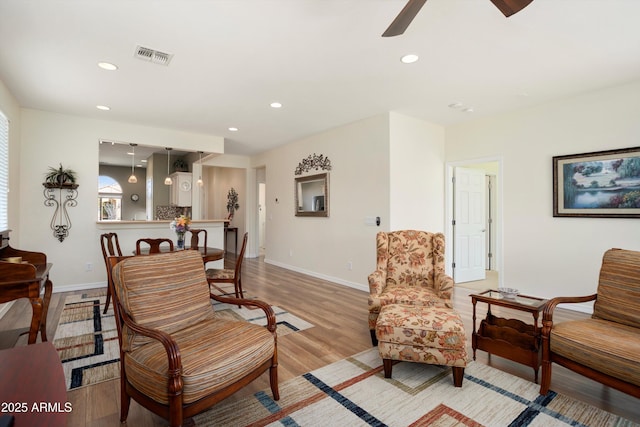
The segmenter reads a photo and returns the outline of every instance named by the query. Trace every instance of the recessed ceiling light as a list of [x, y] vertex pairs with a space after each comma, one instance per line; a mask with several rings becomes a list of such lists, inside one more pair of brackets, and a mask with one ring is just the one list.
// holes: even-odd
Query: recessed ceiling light
[[408, 64], [416, 62], [419, 58], [418, 55], [412, 54], [408, 54], [401, 57], [401, 62]]
[[273, 108], [281, 108], [282, 106], [282, 104], [278, 102], [273, 102], [269, 105]]
[[98, 62], [98, 66], [103, 69], [106, 70], [110, 71], [114, 71], [118, 69], [118, 67], [114, 64], [107, 62]]
[[238, 131], [239, 129], [236, 127], [229, 127], [228, 130], [234, 132]]
[[97, 105], [96, 108], [100, 110], [107, 111], [109, 111], [111, 108], [107, 106], [103, 105]]

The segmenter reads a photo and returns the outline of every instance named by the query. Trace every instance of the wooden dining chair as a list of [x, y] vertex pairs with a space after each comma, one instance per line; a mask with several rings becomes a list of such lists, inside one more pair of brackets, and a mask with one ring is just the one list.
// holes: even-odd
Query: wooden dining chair
[[154, 254], [161, 253], [161, 245], [168, 242], [169, 247], [169, 251], [174, 251], [174, 245], [172, 240], [167, 238], [156, 238], [158, 239], [150, 238], [143, 238], [137, 240], [136, 245], [136, 255], [141, 255], [141, 244], [145, 244], [149, 246], [149, 254]]
[[[202, 247], [205, 248], [207, 247], [207, 229], [194, 229], [192, 228], [189, 230], [191, 234], [191, 238], [190, 249], [198, 250], [200, 247], [200, 242], [203, 241]], [[200, 237], [203, 236], [203, 239]]]
[[111, 286], [109, 286], [110, 268], [108, 260], [108, 256], [122, 256], [121, 248], [120, 247], [117, 233], [105, 233], [100, 236], [101, 247], [106, 269], [107, 273], [107, 292], [105, 308], [103, 313], [107, 312], [110, 302], [112, 293], [111, 292]]
[[216, 283], [233, 283], [236, 298], [244, 298], [243, 293], [241, 279], [241, 269], [248, 237], [248, 232], [245, 232], [240, 253], [236, 260], [234, 269], [207, 269], [206, 272], [207, 280], [210, 285]]

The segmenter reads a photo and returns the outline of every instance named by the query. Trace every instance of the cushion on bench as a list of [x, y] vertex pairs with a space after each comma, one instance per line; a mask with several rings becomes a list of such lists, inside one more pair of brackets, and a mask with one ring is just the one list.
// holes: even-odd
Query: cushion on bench
[[417, 362], [449, 366], [465, 367], [467, 363], [467, 357], [464, 325], [456, 310], [444, 307], [430, 307], [395, 304], [382, 307], [376, 326], [376, 334], [381, 358], [386, 359]]
[[586, 319], [556, 324], [552, 329], [550, 344], [552, 352], [603, 373], [640, 386], [640, 336], [637, 328], [599, 319]]
[[[271, 334], [266, 328], [244, 321], [229, 320], [221, 318], [210, 318], [173, 333], [172, 337], [178, 345], [182, 360], [183, 397], [185, 403], [192, 403], [207, 395], [213, 387], [223, 388], [243, 378], [248, 370], [257, 368], [272, 357], [275, 344]], [[168, 363], [165, 349], [159, 341], [153, 341], [125, 354], [125, 363], [128, 380], [138, 389], [158, 402], [167, 404]], [[233, 340], [239, 345], [227, 346], [219, 344]], [[211, 344], [206, 347], [202, 346], [206, 342]]]

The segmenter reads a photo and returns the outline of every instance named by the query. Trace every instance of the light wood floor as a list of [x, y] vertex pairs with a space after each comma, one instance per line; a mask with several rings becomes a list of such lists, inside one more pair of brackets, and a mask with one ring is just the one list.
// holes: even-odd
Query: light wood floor
[[[261, 259], [245, 259], [243, 270], [243, 286], [246, 292], [269, 303], [283, 308], [315, 325], [310, 329], [278, 338], [279, 368], [279, 378], [281, 382], [362, 351], [371, 347], [370, 337], [367, 325], [367, 293], [300, 274], [264, 263]], [[593, 382], [554, 364], [553, 371], [552, 389], [640, 423], [640, 400]], [[69, 419], [68, 427], [101, 426], [119, 426], [119, 384], [118, 379], [68, 392], [68, 399], [74, 407]], [[19, 300], [0, 321], [0, 332], [29, 326], [31, 312], [26, 300]], [[488, 357], [486, 353], [478, 351], [477, 360], [533, 382], [533, 370], [529, 368], [496, 356]], [[455, 290], [454, 303], [463, 318], [469, 337], [467, 342], [470, 348], [472, 325], [472, 305], [468, 295], [476, 291], [459, 287]], [[132, 402], [127, 425], [139, 427], [164, 426], [166, 422]], [[51, 341], [67, 293], [53, 295], [48, 318], [48, 336]], [[268, 378], [266, 374], [229, 399], [236, 399], [259, 390], [268, 388]], [[586, 317], [581, 313], [562, 310], [562, 319], [569, 319]], [[502, 315], [530, 320], [513, 311], [503, 312]], [[478, 317], [484, 316], [485, 307], [478, 303]], [[500, 315], [500, 311], [494, 308], [493, 313]]]

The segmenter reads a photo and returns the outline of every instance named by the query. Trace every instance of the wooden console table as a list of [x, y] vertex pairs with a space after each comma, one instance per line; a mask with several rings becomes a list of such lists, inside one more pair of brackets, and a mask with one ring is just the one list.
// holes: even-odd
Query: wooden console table
[[232, 226], [225, 226], [224, 230], [225, 232], [225, 239], [224, 246], [225, 254], [227, 251], [227, 241], [228, 233], [233, 231], [235, 238], [234, 255], [238, 256], [237, 255], [238, 235], [238, 227]]
[[[485, 351], [534, 368], [534, 379], [537, 384], [538, 372], [541, 362], [540, 342], [541, 328], [538, 324], [539, 315], [548, 301], [544, 299], [522, 295], [512, 298], [506, 298], [501, 293], [494, 290], [489, 290], [476, 294], [471, 294], [473, 309], [473, 326], [472, 341], [473, 357], [475, 361], [477, 349]], [[500, 306], [511, 309], [530, 313], [533, 317], [533, 324], [528, 324], [517, 319], [507, 319], [495, 316], [491, 312], [491, 305]], [[486, 317], [481, 321], [480, 326], [476, 330], [476, 305], [478, 301], [486, 303], [488, 307]]]
[[67, 395], [63, 368], [56, 350], [51, 343], [39, 343], [32, 345], [15, 347], [10, 349], [0, 351], [0, 404], [3, 415], [12, 415], [15, 419], [14, 426], [65, 426], [67, 421], [67, 413], [72, 411], [71, 403], [67, 401]]
[[[52, 283], [49, 278], [49, 274], [52, 264], [46, 262], [46, 255], [42, 253], [15, 249], [8, 245], [9, 231], [5, 230], [0, 232], [1, 243], [0, 248], [0, 304], [21, 298], [29, 298], [32, 308], [32, 319], [29, 331], [28, 344], [34, 344], [39, 330], [43, 342], [47, 341], [46, 330], [46, 320], [52, 292]], [[13, 257], [22, 257], [22, 262], [16, 263], [1, 260]], [[44, 297], [40, 296], [44, 290]]]

